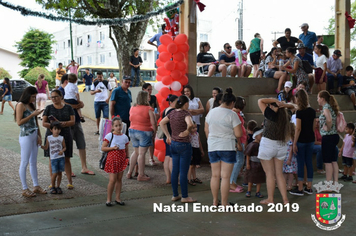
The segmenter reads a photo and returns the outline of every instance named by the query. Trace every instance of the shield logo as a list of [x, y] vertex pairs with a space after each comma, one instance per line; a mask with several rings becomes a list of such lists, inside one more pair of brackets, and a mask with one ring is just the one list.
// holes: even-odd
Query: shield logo
[[319, 193], [321, 194], [316, 194], [316, 217], [318, 221], [324, 224], [334, 224], [338, 221], [339, 221], [342, 215], [341, 214], [341, 194], [329, 194]]

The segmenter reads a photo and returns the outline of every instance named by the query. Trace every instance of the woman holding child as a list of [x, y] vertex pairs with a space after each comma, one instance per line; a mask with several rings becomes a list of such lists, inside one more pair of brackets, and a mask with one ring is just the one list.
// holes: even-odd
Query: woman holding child
[[283, 85], [287, 78], [287, 76], [286, 72], [281, 71], [277, 70], [279, 69], [277, 66], [277, 48], [273, 47], [269, 53], [267, 54], [265, 64], [265, 77], [268, 78], [272, 78], [277, 79], [279, 80], [277, 89], [276, 90], [276, 91], [278, 94], [281, 90]]
[[[53, 104], [47, 106], [43, 114], [43, 124], [42, 122], [43, 127], [47, 128], [45, 139], [45, 141], [50, 134], [51, 136], [50, 125], [51, 121], [60, 121], [62, 129], [61, 130], [60, 135], [64, 137], [66, 147], [66, 151], [64, 152], [65, 156], [65, 170], [68, 181], [67, 189], [74, 189], [72, 182], [72, 174], [70, 158], [72, 157], [73, 151], [73, 140], [70, 127], [75, 124], [75, 115], [74, 111], [70, 105], [64, 104], [63, 97], [62, 93], [58, 90], [53, 90], [51, 93], [51, 99]], [[45, 149], [44, 154], [45, 157], [49, 157], [49, 151]], [[50, 164], [50, 173], [52, 173], [51, 168]], [[47, 144], [45, 142], [44, 146]]]

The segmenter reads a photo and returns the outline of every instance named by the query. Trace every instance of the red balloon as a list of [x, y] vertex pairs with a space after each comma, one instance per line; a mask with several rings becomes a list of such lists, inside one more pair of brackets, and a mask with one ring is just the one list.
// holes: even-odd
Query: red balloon
[[161, 67], [164, 66], [164, 62], [159, 59], [157, 59], [156, 62], [157, 67]]
[[169, 75], [165, 76], [162, 78], [162, 83], [165, 85], [169, 85], [173, 82], [173, 78]]
[[173, 60], [177, 62], [183, 61], [185, 57], [183, 53], [181, 52], [176, 52], [173, 56]]
[[189, 46], [186, 42], [185, 44], [178, 45], [178, 51], [184, 53], [188, 52], [189, 50]]
[[172, 57], [170, 53], [166, 52], [163, 52], [159, 54], [159, 59], [163, 62], [169, 61]]
[[163, 77], [164, 76], [171, 74], [169, 73], [171, 72], [167, 70], [163, 67], [159, 67], [157, 70], [157, 74]]
[[176, 81], [180, 80], [180, 79], [182, 75], [181, 71], [177, 70], [175, 70], [171, 72], [171, 77], [172, 77], [174, 81]]
[[163, 98], [160, 93], [158, 93], [155, 95], [158, 102], [160, 103], [160, 102]]
[[154, 150], [154, 156], [156, 156], [157, 157], [160, 151], [161, 150], [155, 149]]
[[157, 74], [156, 76], [156, 80], [159, 81], [163, 80], [162, 79], [162, 76], [161, 76]]
[[187, 35], [183, 34], [180, 34], [175, 37], [174, 42], [179, 45], [179, 44], [183, 44], [188, 41]]
[[160, 37], [160, 41], [163, 45], [168, 46], [171, 42], [172, 44], [173, 40], [171, 36], [167, 34], [165, 34]]
[[157, 158], [160, 162], [164, 162], [165, 158], [165, 151], [161, 151], [160, 153], [159, 151]]
[[166, 69], [170, 71], [174, 70], [175, 68], [175, 63], [173, 61], [169, 60], [170, 61], [165, 62], [164, 66], [165, 68]]
[[175, 67], [177, 70], [184, 71], [186, 70], [187, 66], [184, 62], [180, 61], [181, 62], [176, 62]]
[[167, 52], [167, 46], [166, 46], [162, 44], [158, 47], [158, 49], [159, 53], [166, 52]]
[[167, 46], [167, 51], [173, 54], [177, 52], [178, 48], [176, 44], [173, 42], [171, 43]]
[[165, 150], [165, 144], [163, 140], [164, 139], [155, 139], [155, 149], [159, 150], [162, 151], [160, 150]]
[[188, 84], [188, 77], [185, 75], [184, 75], [180, 78], [179, 82], [181, 83], [182, 87], [187, 84]]
[[[181, 90], [180, 91], [173, 91], [173, 93], [172, 94], [174, 94], [174, 95], [178, 96], [178, 97], [181, 96], [182, 94], [181, 94]], [[181, 88], [182, 89], [182, 88]]]
[[167, 98], [170, 93], [171, 95], [171, 91], [168, 87], [165, 87], [161, 88], [160, 92], [159, 92], [163, 98]]

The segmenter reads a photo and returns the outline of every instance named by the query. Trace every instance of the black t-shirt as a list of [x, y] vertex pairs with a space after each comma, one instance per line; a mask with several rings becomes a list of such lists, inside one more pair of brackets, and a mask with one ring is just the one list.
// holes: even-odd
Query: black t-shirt
[[93, 74], [89, 73], [89, 75], [85, 74], [83, 77], [85, 80], [85, 85], [88, 86], [92, 85], [93, 79]]
[[310, 107], [306, 108], [308, 109], [302, 110], [297, 110], [296, 113], [296, 118], [301, 120], [301, 131], [298, 140], [298, 142], [303, 143], [308, 143], [313, 142], [315, 141], [314, 126], [314, 120], [316, 116], [316, 113], [314, 109]]
[[278, 126], [278, 114], [271, 109], [270, 107], [266, 107], [264, 114], [265, 117], [264, 122], [263, 136], [272, 140], [278, 140], [276, 134], [277, 129], [281, 127]]
[[228, 57], [224, 54], [222, 54], [219, 59], [219, 61], [223, 60], [227, 63], [230, 63], [235, 61], [235, 56], [229, 57]]
[[[134, 65], [140, 65], [138, 64], [143, 62], [141, 57], [140, 56], [136, 57], [135, 56], [131, 56], [130, 58], [130, 62]], [[140, 67], [136, 68], [135, 68], [131, 66], [133, 68], [136, 70], [140, 69]]]
[[282, 49], [282, 51], [284, 51], [289, 47], [295, 47], [295, 45], [298, 41], [298, 38], [290, 36], [290, 41], [288, 42], [286, 37], [284, 36], [279, 38], [277, 40], [280, 45]]
[[350, 76], [351, 77], [345, 76], [343, 76], [343, 85], [347, 85], [352, 81], [354, 81], [355, 83], [355, 85], [351, 86], [349, 86], [343, 89], [346, 90], [348, 88], [356, 88], [356, 80], [354, 77]]
[[216, 60], [213, 55], [214, 54], [208, 53], [199, 53], [197, 56], [197, 62], [204, 63], [215, 62]]
[[152, 108], [157, 108], [157, 100], [155, 95], [150, 95], [150, 99], [149, 103]]

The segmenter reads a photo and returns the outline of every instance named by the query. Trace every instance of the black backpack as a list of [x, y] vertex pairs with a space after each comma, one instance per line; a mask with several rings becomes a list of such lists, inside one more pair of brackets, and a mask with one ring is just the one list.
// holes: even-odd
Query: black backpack
[[313, 69], [310, 64], [309, 61], [305, 60], [302, 60], [302, 64], [304, 71], [308, 74], [312, 73], [313, 71]]

